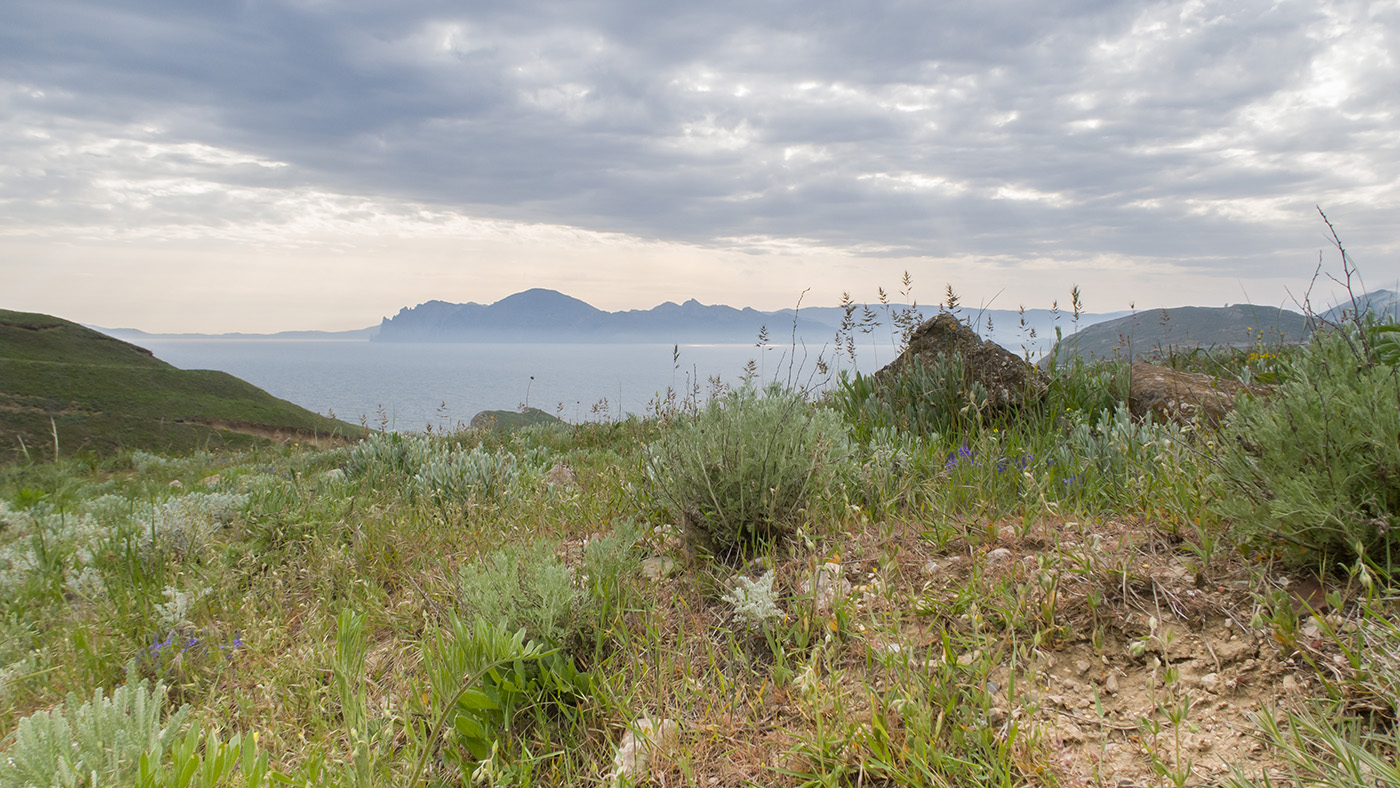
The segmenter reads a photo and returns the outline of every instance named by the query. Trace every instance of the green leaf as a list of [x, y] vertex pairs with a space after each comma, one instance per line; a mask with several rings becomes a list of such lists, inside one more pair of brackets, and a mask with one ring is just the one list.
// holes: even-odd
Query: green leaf
[[455, 719], [453, 725], [459, 735], [469, 740], [474, 739], [482, 739], [486, 737], [486, 733], [482, 726], [474, 717], [464, 714], [459, 714]]
[[458, 702], [463, 708], [474, 710], [496, 710], [500, 708], [499, 704], [484, 692], [476, 689], [470, 689], [464, 691], [460, 697]]

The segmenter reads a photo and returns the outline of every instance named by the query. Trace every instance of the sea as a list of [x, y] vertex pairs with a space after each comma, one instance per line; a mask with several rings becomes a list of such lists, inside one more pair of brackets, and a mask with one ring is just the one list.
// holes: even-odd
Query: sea
[[518, 344], [394, 343], [359, 340], [316, 340], [144, 337], [138, 342], [163, 360], [179, 368], [222, 370], [309, 410], [348, 422], [397, 431], [451, 430], [468, 423], [477, 412], [535, 407], [572, 423], [618, 419], [628, 414], [645, 415], [670, 394], [680, 401], [697, 390], [702, 402], [717, 383], [736, 387], [743, 379], [747, 362], [753, 361], [756, 380], [812, 389], [831, 385], [834, 374], [822, 375], [816, 370], [819, 356], [833, 369], [872, 371], [895, 356], [891, 348], [860, 347], [854, 363], [844, 354], [837, 362], [830, 348], [758, 347], [752, 344]]

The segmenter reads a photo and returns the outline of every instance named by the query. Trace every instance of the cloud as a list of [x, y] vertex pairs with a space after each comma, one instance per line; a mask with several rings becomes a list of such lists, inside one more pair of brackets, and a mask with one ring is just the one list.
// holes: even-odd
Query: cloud
[[868, 260], [997, 260], [988, 270], [1006, 278], [1053, 258], [1070, 267], [1109, 259], [1245, 279], [1276, 275], [1280, 258], [1317, 251], [1316, 203], [1335, 211], [1361, 259], [1394, 261], [1393, 217], [1400, 206], [1400, 146], [1394, 135], [1400, 103], [1400, 2], [1038, 2], [1011, 0], [974, 4], [790, 2], [669, 5], [615, 0], [462, 4], [421, 0], [394, 3], [255, 0], [226, 4], [52, 0], [6, 5], [0, 17], [0, 237], [217, 238], [232, 244], [308, 236], [294, 228], [355, 221], [412, 239], [426, 214], [459, 229], [474, 221], [571, 228], [612, 237], [751, 255], [798, 248]]

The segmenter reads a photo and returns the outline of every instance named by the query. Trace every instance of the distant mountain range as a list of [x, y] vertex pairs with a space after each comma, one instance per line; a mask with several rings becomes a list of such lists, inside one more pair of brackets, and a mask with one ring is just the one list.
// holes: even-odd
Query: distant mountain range
[[113, 337], [129, 341], [139, 341], [149, 339], [191, 339], [300, 340], [370, 340], [378, 330], [378, 325], [359, 329], [335, 332], [307, 330], [305, 331], [285, 331], [267, 334], [237, 332], [214, 334], [186, 333], [153, 333], [131, 328], [106, 328], [95, 326], [85, 326]]
[[[402, 311], [381, 323], [374, 342], [461, 342], [526, 343], [549, 342], [595, 343], [602, 342], [707, 343], [753, 342], [765, 324], [771, 333], [778, 330], [773, 314], [719, 305], [706, 306], [693, 299], [681, 304], [666, 302], [652, 309], [606, 312], [579, 300], [552, 290], [537, 288], [518, 293], [488, 305], [431, 301]], [[806, 319], [805, 312], [797, 321], [798, 332], [807, 337], [826, 337], [834, 333], [833, 327]]]
[[[432, 301], [402, 309], [376, 326], [342, 332], [286, 331], [273, 334], [153, 334], [134, 329], [100, 329], [111, 336], [134, 341], [150, 339], [265, 339], [445, 343], [573, 343], [754, 344], [764, 330], [769, 344], [781, 346], [795, 341], [810, 347], [831, 346], [846, 315], [843, 307], [807, 307], [769, 311], [704, 304], [692, 299], [680, 304], [669, 301], [651, 309], [609, 312], [553, 290], [536, 287], [489, 304]], [[1065, 310], [1030, 309], [1021, 310], [957, 307], [953, 312], [985, 337], [1020, 355], [1041, 359], [1064, 336], [1061, 354], [1111, 355], [1126, 339], [1134, 349], [1246, 344], [1245, 329], [1264, 330], [1267, 338], [1299, 341], [1301, 314], [1269, 306], [1235, 305], [1226, 307], [1192, 307], [1136, 312], [1082, 313], [1076, 317]], [[851, 316], [856, 324], [851, 332], [859, 345], [899, 345], [895, 317], [904, 305], [857, 304]], [[1357, 297], [1356, 307], [1397, 319], [1397, 294], [1388, 289]], [[1321, 318], [1335, 322], [1354, 306], [1351, 301], [1323, 312]], [[935, 315], [943, 307], [924, 305], [918, 308], [924, 320]]]
[[[608, 312], [553, 290], [532, 289], [487, 305], [475, 303], [458, 304], [434, 301], [403, 309], [395, 317], [383, 319], [373, 342], [576, 342], [580, 343], [625, 342], [679, 344], [706, 343], [754, 343], [765, 329], [769, 344], [786, 345], [795, 339], [810, 346], [832, 344], [846, 314], [844, 307], [807, 307], [769, 311], [703, 304], [693, 299], [680, 304], [669, 301], [651, 309]], [[1038, 355], [1053, 344], [1057, 324], [1065, 332], [1128, 313], [1081, 314], [1077, 321], [1065, 311], [972, 309], [961, 307], [956, 310], [960, 317], [976, 324], [982, 335], [1018, 351]], [[852, 331], [859, 344], [898, 342], [894, 318], [903, 305], [858, 304], [851, 317], [858, 324]], [[919, 310], [925, 319], [939, 312], [939, 306], [920, 306]]]
[[1379, 318], [1393, 321], [1400, 320], [1400, 294], [1394, 291], [1382, 289], [1356, 296], [1355, 303], [1348, 300], [1322, 313], [1322, 317], [1330, 322], [1337, 322], [1352, 314], [1360, 313], [1364, 314], [1369, 313]]

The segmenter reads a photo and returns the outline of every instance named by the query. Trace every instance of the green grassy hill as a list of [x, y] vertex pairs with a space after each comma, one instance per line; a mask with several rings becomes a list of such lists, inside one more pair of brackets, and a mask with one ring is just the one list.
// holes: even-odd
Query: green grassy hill
[[318, 415], [273, 396], [227, 373], [203, 370], [181, 370], [154, 357], [149, 351], [65, 320], [47, 315], [0, 310], [0, 462], [29, 456], [34, 461], [53, 457], [56, 430], [60, 454], [68, 455], [89, 450], [101, 453], [125, 448], [177, 452], [195, 449], [245, 446], [269, 440], [318, 442], [361, 433], [361, 428]]
[[1087, 361], [1123, 358], [1145, 360], [1197, 349], [1245, 348], [1296, 343], [1306, 338], [1311, 330], [1304, 315], [1275, 307], [1246, 304], [1237, 304], [1227, 307], [1184, 307], [1144, 312], [1092, 325], [1058, 343], [1052, 352], [1058, 363], [1064, 364], [1076, 355]]

